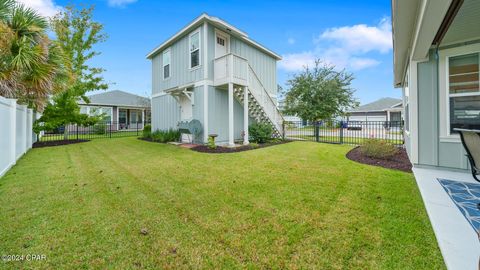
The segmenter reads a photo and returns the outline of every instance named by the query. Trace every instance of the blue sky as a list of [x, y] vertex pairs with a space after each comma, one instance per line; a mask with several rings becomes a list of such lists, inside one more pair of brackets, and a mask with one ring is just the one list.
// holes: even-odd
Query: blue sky
[[393, 88], [391, 31], [390, 22], [390, 0], [338, 1], [331, 0], [315, 1], [164, 1], [140, 0], [98, 0], [94, 1], [32, 0], [19, 0], [36, 9], [44, 15], [51, 15], [69, 3], [82, 4], [94, 4], [96, 8], [94, 18], [105, 25], [105, 30], [109, 37], [107, 41], [95, 47], [102, 54], [92, 61], [92, 65], [103, 67], [107, 70], [104, 74], [106, 81], [111, 83], [110, 90], [118, 89], [149, 96], [151, 89], [151, 64], [144, 56], [155, 47], [171, 36], [203, 12], [219, 17], [248, 33], [251, 38], [283, 56], [283, 60], [278, 63], [278, 83], [283, 86], [288, 79], [304, 65], [308, 65], [318, 58], [352, 72], [356, 78], [353, 83], [357, 96], [363, 104], [384, 97], [401, 97], [401, 90]]

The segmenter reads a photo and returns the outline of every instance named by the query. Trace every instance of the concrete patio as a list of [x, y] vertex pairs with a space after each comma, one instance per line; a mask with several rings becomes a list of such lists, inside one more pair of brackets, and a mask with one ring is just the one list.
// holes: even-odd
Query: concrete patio
[[435, 234], [446, 265], [448, 269], [478, 269], [480, 253], [480, 243], [477, 234], [472, 226], [458, 208], [437, 179], [445, 179], [469, 183], [477, 183], [470, 174], [466, 173], [432, 169], [420, 168], [414, 168], [413, 171]]

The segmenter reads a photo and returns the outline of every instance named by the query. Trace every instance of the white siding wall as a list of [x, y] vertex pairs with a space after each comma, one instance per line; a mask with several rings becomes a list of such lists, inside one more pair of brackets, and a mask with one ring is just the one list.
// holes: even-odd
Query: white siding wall
[[152, 94], [156, 94], [170, 88], [202, 80], [204, 75], [203, 70], [203, 29], [200, 27], [200, 51], [200, 67], [193, 69], [189, 69], [189, 60], [190, 54], [188, 49], [189, 43], [189, 35], [191, 32], [187, 34], [175, 42], [169, 47], [171, 55], [170, 74], [170, 78], [163, 80], [163, 68], [162, 55], [165, 50], [160, 52], [152, 58]]
[[0, 96], [0, 123], [2, 127], [0, 130], [0, 177], [4, 175], [16, 162], [16, 161], [32, 147], [32, 143], [35, 142], [34, 135], [32, 131], [32, 125], [38, 115], [24, 105], [18, 105], [14, 99], [7, 99]]

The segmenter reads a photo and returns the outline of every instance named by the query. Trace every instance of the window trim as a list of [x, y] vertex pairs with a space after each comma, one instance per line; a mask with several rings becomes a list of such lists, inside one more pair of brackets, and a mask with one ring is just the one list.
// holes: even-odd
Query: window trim
[[439, 110], [440, 114], [440, 142], [460, 142], [460, 138], [458, 134], [452, 134], [450, 131], [450, 97], [467, 96], [480, 96], [480, 90], [478, 94], [471, 93], [451, 94], [449, 92], [449, 59], [453, 57], [476, 53], [478, 53], [480, 58], [480, 43], [451, 48], [439, 51], [439, 100], [440, 106]]
[[[411, 82], [410, 69], [410, 65], [408, 65], [406, 69], [404, 81], [403, 94], [402, 107], [403, 105], [404, 126], [404, 131], [407, 136], [410, 136], [411, 130], [411, 107], [410, 98], [411, 94], [410, 92]], [[405, 86], [406, 83], [406, 88]], [[407, 110], [408, 107], [408, 112]]]
[[[172, 77], [171, 58], [172, 60], [171, 48], [168, 48], [162, 52], [162, 78], [163, 80], [167, 80], [171, 78]], [[168, 64], [169, 66], [169, 76], [165, 78], [164, 76], [165, 74], [164, 69], [166, 65], [165, 64], [164, 60], [164, 56], [166, 53], [170, 53], [169, 54], [170, 63]]]
[[[202, 66], [202, 54], [201, 56], [202, 48], [202, 41], [200, 27], [199, 28], [190, 33], [188, 37], [188, 45], [187, 50], [189, 62], [188, 69], [191, 71], [198, 69]], [[196, 34], [198, 33], [199, 41], [199, 45], [197, 50], [193, 51], [190, 50], [191, 46], [192, 36]], [[194, 67], [190, 66], [192, 65], [191, 60], [191, 53], [196, 51], [198, 50], [199, 59], [198, 64], [198, 65]]]

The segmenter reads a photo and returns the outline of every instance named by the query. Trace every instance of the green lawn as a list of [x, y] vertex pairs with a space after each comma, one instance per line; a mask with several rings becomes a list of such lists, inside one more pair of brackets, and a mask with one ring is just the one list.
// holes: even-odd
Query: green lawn
[[[86, 143], [56, 147], [32, 149], [0, 182], [0, 254], [45, 254], [48, 258], [42, 261], [0, 262], [0, 269], [135, 269], [194, 268], [393, 269], [441, 269], [445, 267], [412, 174], [354, 163], [344, 157], [351, 147], [310, 142], [297, 142], [232, 154], [204, 154], [174, 146], [147, 142], [132, 138], [96, 139]], [[142, 228], [149, 230], [147, 235], [139, 234]]]

